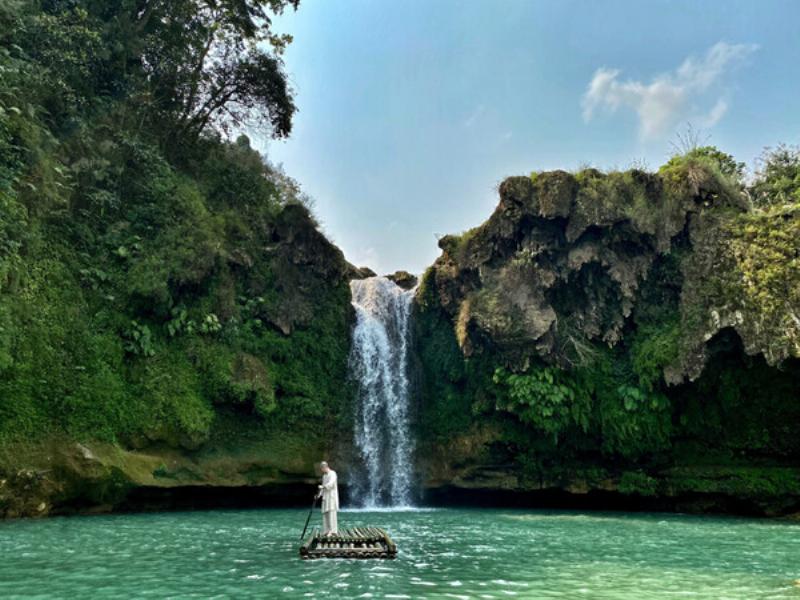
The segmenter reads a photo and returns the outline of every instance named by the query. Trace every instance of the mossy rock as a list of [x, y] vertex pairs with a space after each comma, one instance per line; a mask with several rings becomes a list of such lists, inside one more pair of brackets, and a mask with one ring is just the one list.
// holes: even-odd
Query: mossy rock
[[418, 278], [414, 275], [406, 271], [399, 270], [394, 273], [386, 276], [386, 277], [405, 290], [411, 290], [418, 284]]
[[504, 209], [509, 210], [515, 207], [529, 213], [536, 211], [536, 204], [535, 189], [533, 183], [529, 177], [519, 176], [513, 176], [505, 179], [499, 186], [500, 206]]
[[574, 176], [564, 171], [556, 171], [539, 173], [535, 181], [536, 197], [538, 201], [538, 214], [545, 218], [568, 217], [571, 212], [578, 188], [578, 183]]

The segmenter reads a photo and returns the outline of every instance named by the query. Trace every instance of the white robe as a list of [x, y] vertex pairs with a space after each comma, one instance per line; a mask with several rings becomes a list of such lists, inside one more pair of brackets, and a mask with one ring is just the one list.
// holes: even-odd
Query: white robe
[[337, 476], [335, 471], [331, 470], [323, 476], [322, 485], [322, 512], [324, 513], [339, 510], [339, 502], [337, 480]]
[[338, 533], [338, 526], [337, 511], [331, 511], [323, 513], [323, 534], [325, 535]]

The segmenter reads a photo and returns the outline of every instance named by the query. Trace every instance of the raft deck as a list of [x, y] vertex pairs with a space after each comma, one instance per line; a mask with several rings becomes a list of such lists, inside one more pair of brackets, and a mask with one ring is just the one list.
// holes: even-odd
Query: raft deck
[[329, 558], [365, 558], [392, 559], [396, 557], [397, 547], [386, 531], [380, 528], [368, 527], [358, 527], [350, 529], [341, 530], [338, 534], [327, 537], [323, 536], [319, 530], [315, 529], [311, 536], [300, 548], [300, 556], [304, 559]]

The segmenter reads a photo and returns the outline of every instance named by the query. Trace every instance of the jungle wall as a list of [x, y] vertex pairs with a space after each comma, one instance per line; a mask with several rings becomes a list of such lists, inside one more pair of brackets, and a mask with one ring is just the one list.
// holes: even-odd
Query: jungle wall
[[347, 427], [350, 398], [346, 376], [352, 314], [348, 282], [355, 273], [340, 251], [321, 234], [298, 184], [264, 159], [241, 131], [257, 132], [263, 139], [287, 137], [296, 108], [280, 55], [290, 39], [270, 32], [270, 15], [298, 6], [296, 1], [199, 3], [191, 0], [162, 3], [81, 2], [8, 2], [0, 4], [0, 517], [181, 506], [293, 503], [314, 488], [314, 463], [327, 453], [334, 432]]
[[216, 498], [210, 503], [240, 503], [251, 493], [290, 503], [294, 491], [306, 495], [314, 477], [314, 464], [329, 448], [333, 433], [346, 428], [350, 404], [346, 364], [352, 318], [348, 282], [353, 272], [340, 251], [320, 233], [308, 210], [296, 199], [281, 199], [288, 183], [265, 166], [243, 137], [237, 144], [212, 145], [204, 168], [190, 175], [170, 167], [153, 148], [112, 140], [108, 144], [115, 173], [109, 186], [121, 205], [102, 220], [46, 219], [30, 230], [24, 249], [7, 268], [4, 292], [0, 298], [0, 513], [10, 516], [146, 505], [176, 489], [199, 501], [205, 490]]

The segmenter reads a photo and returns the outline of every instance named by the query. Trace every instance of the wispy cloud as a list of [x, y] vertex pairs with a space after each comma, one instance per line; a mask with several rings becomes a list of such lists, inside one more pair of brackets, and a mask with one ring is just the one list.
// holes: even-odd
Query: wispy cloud
[[728, 103], [724, 98], [720, 98], [706, 115], [703, 116], [699, 121], [699, 125], [706, 128], [709, 128], [716, 124], [724, 115], [727, 111], [728, 107]]
[[485, 105], [481, 104], [476, 107], [468, 117], [463, 121], [463, 126], [468, 128], [473, 126], [477, 121], [484, 113], [486, 109], [485, 110]]
[[[597, 69], [583, 96], [582, 103], [584, 121], [589, 122], [601, 108], [613, 113], [622, 107], [635, 110], [639, 119], [640, 133], [643, 138], [659, 137], [669, 133], [676, 124], [685, 120], [693, 120], [705, 127], [711, 127], [723, 117], [729, 107], [720, 84], [726, 74], [744, 61], [758, 49], [757, 44], [730, 44], [718, 41], [702, 58], [689, 57], [673, 71], [657, 75], [648, 83], [631, 79], [620, 80], [621, 70], [604, 67]], [[697, 107], [702, 105], [707, 106], [713, 102], [711, 109]]]
[[371, 246], [360, 246], [354, 251], [350, 253], [348, 257], [351, 263], [359, 267], [369, 267], [380, 272], [381, 268], [381, 263], [379, 254], [375, 247]]

